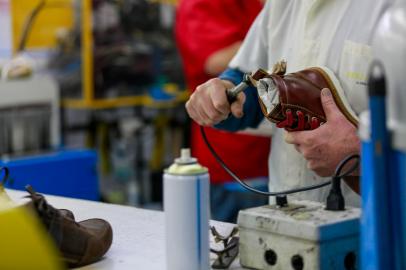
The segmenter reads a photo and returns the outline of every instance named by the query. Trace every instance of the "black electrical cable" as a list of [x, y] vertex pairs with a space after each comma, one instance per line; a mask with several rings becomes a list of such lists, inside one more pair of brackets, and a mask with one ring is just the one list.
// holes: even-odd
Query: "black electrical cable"
[[[208, 139], [203, 126], [200, 126], [200, 130], [203, 138], [207, 146], [211, 153], [224, 170], [235, 180], [243, 187], [248, 190], [257, 194], [265, 196], [275, 196], [286, 195], [300, 192], [307, 191], [320, 188], [331, 184], [332, 182], [331, 180], [320, 184], [312, 185], [299, 188], [282, 191], [276, 192], [267, 192], [256, 189], [248, 185], [237, 176], [225, 163], [219, 156], [214, 149], [208, 140]], [[335, 172], [334, 178], [342, 178], [352, 173], [358, 168], [360, 156], [357, 153], [352, 155], [348, 156], [341, 161], [338, 165]], [[348, 162], [355, 158], [358, 160], [346, 171], [340, 175], [341, 171]]]
[[[347, 176], [354, 172], [357, 168], [359, 165], [360, 156], [357, 154], [353, 154], [348, 156], [341, 161], [336, 168], [334, 177], [338, 178], [342, 178]], [[356, 162], [346, 171], [342, 174], [341, 173], [342, 170], [347, 163], [353, 159], [357, 159], [357, 162]]]
[[1, 184], [4, 186], [8, 179], [9, 175], [9, 169], [6, 167], [0, 167], [0, 172], [4, 171], [4, 175], [1, 181]]
[[[214, 157], [224, 170], [235, 180], [242, 186], [246, 189], [252, 192], [265, 196], [275, 196], [286, 195], [300, 192], [307, 191], [320, 188], [331, 184], [332, 181], [328, 181], [323, 183], [299, 188], [276, 192], [268, 192], [259, 190], [252, 187], [248, 185], [239, 178], [224, 162], [219, 156], [214, 149], [208, 140], [203, 126], [200, 126], [200, 130], [204, 140], [207, 146]], [[342, 167], [347, 163], [345, 162], [341, 162], [344, 163], [341, 167]]]
[[[332, 183], [330, 191], [326, 199], [326, 210], [333, 211], [341, 211], [345, 210], [345, 200], [341, 188], [341, 179], [346, 176], [347, 176], [357, 169], [359, 163], [360, 157], [357, 153], [352, 155], [348, 156], [341, 161], [338, 165], [336, 169], [335, 174], [332, 178]], [[341, 174], [341, 172], [346, 164], [353, 159], [358, 159], [348, 170]]]

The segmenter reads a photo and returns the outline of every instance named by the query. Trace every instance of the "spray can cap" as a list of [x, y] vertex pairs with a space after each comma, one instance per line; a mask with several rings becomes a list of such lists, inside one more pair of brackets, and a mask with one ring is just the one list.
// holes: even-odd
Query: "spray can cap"
[[180, 157], [175, 159], [175, 163], [177, 164], [181, 164], [183, 165], [197, 163], [197, 159], [193, 157], [191, 157], [191, 153], [190, 148], [182, 148]]
[[193, 175], [198, 174], [207, 173], [208, 170], [197, 162], [197, 159], [191, 156], [191, 153], [189, 148], [183, 148], [182, 150], [181, 148], [181, 153], [180, 157], [175, 159], [175, 161], [165, 172], [170, 174], [181, 175]]

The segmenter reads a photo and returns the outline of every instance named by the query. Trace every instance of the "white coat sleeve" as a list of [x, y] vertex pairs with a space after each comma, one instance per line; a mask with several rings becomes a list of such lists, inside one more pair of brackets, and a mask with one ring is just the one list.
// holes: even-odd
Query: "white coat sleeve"
[[259, 68], [268, 69], [268, 27], [270, 4], [271, 0], [268, 0], [260, 13], [255, 20], [250, 29], [244, 40], [242, 45], [237, 53], [230, 63], [229, 67], [234, 69], [238, 69], [243, 72], [251, 72], [256, 70]]

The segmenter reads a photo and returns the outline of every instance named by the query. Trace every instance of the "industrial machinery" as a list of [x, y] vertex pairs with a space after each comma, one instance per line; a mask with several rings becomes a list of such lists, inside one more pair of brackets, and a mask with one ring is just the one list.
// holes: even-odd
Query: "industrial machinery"
[[389, 7], [377, 26], [377, 30], [373, 42], [373, 49], [375, 60], [371, 68], [369, 84], [369, 112], [365, 112], [362, 116], [360, 131], [362, 142], [362, 197], [363, 213], [361, 225], [361, 241], [362, 269], [388, 269], [401, 270], [406, 269], [406, 178], [406, 92], [404, 72], [406, 68], [406, 0], [399, 0]]
[[[254, 269], [272, 269], [283, 270], [287, 269], [302, 270], [312, 270], [316, 269], [337, 270], [342, 269], [349, 270], [358, 269], [360, 253], [359, 254], [360, 224], [361, 211], [359, 208], [347, 207], [341, 191], [341, 179], [351, 174], [357, 169], [359, 162], [353, 162], [349, 168], [345, 166], [354, 159], [359, 160], [359, 155], [351, 155], [342, 160], [338, 165], [332, 180], [319, 184], [288, 190], [276, 192], [267, 192], [254, 189], [239, 179], [228, 167], [217, 154], [208, 140], [203, 128], [201, 128], [203, 138], [215, 158], [230, 175], [246, 189], [261, 195], [276, 197], [276, 204], [253, 208], [240, 211], [238, 217], [240, 262], [242, 266]], [[311, 201], [296, 201], [288, 202], [286, 195], [298, 192], [302, 192], [323, 187], [328, 185], [332, 185], [325, 204]]]
[[57, 84], [51, 78], [42, 76], [35, 77], [22, 80], [8, 81], [4, 81], [0, 83], [0, 151], [0, 156], [11, 155], [18, 155], [30, 153], [37, 153], [43, 151], [47, 151], [58, 146], [60, 142], [59, 91]]
[[328, 211], [322, 203], [307, 201], [293, 201], [283, 208], [276, 205], [269, 205], [240, 211], [238, 221], [240, 236], [240, 262], [242, 266], [257, 269], [274, 269], [283, 270], [287, 269], [302, 270], [326, 269], [330, 270], [343, 269], [348, 270], [357, 269], [359, 254], [359, 227], [360, 209], [348, 207], [343, 211]]
[[[61, 122], [62, 144], [67, 147], [82, 147], [98, 148], [101, 177], [101, 189], [106, 200], [137, 205], [160, 199], [162, 182], [161, 173], [164, 164], [172, 160], [172, 146], [165, 148], [165, 140], [175, 132], [179, 133], [183, 131], [186, 120], [182, 104], [188, 95], [188, 91], [183, 91], [180, 61], [176, 49], [171, 27], [174, 17], [175, 1], [126, 0], [122, 1], [110, 0], [39, 0], [26, 5], [24, 0], [12, 2], [13, 23], [17, 17], [25, 24], [13, 24], [13, 29], [21, 31], [21, 40], [15, 50], [19, 52], [32, 50], [37, 37], [43, 32], [51, 33], [52, 43], [44, 43], [46, 48], [54, 48], [46, 54], [46, 72], [54, 78], [59, 88], [61, 109]], [[64, 18], [60, 24], [48, 20], [59, 16]], [[99, 198], [92, 192], [91, 199]], [[175, 134], [180, 142], [183, 136]], [[34, 139], [36, 135], [28, 136], [28, 131], [26, 136]], [[57, 195], [72, 196], [68, 193]], [[95, 191], [94, 181], [90, 181]], [[48, 28], [52, 24], [53, 32]], [[36, 69], [30, 73], [37, 73]]]
[[181, 83], [180, 62], [170, 28], [172, 22], [166, 24], [163, 13], [173, 13], [174, 6], [162, 4], [158, 1], [136, 0], [117, 1], [101, 0], [75, 1], [74, 9], [76, 15], [73, 30], [58, 35], [58, 46], [49, 63], [49, 68], [60, 85], [64, 108], [101, 109], [129, 106], [145, 105], [145, 98], [152, 86], [163, 84], [169, 81], [173, 83]]

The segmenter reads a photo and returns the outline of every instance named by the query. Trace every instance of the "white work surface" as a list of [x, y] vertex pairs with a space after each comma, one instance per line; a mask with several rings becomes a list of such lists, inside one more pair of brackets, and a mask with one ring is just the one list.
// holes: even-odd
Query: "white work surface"
[[[165, 244], [164, 213], [159, 211], [154, 211], [125, 206], [82, 200], [46, 195], [47, 201], [53, 206], [57, 208], [63, 208], [71, 210], [75, 216], [75, 220], [79, 221], [91, 218], [102, 218], [108, 221], [111, 225], [113, 229], [113, 242], [110, 249], [101, 261], [78, 269], [127, 270], [133, 269], [166, 270], [165, 257]], [[223, 234], [228, 234], [235, 225], [231, 224], [212, 221], [210, 225], [214, 225], [219, 232]], [[7, 189], [7, 192], [11, 198], [17, 201], [28, 193], [17, 191]], [[237, 258], [229, 269], [236, 270], [240, 270], [245, 268], [240, 267]], [[215, 257], [211, 253], [211, 263]], [[210, 247], [214, 245], [211, 238]]]

